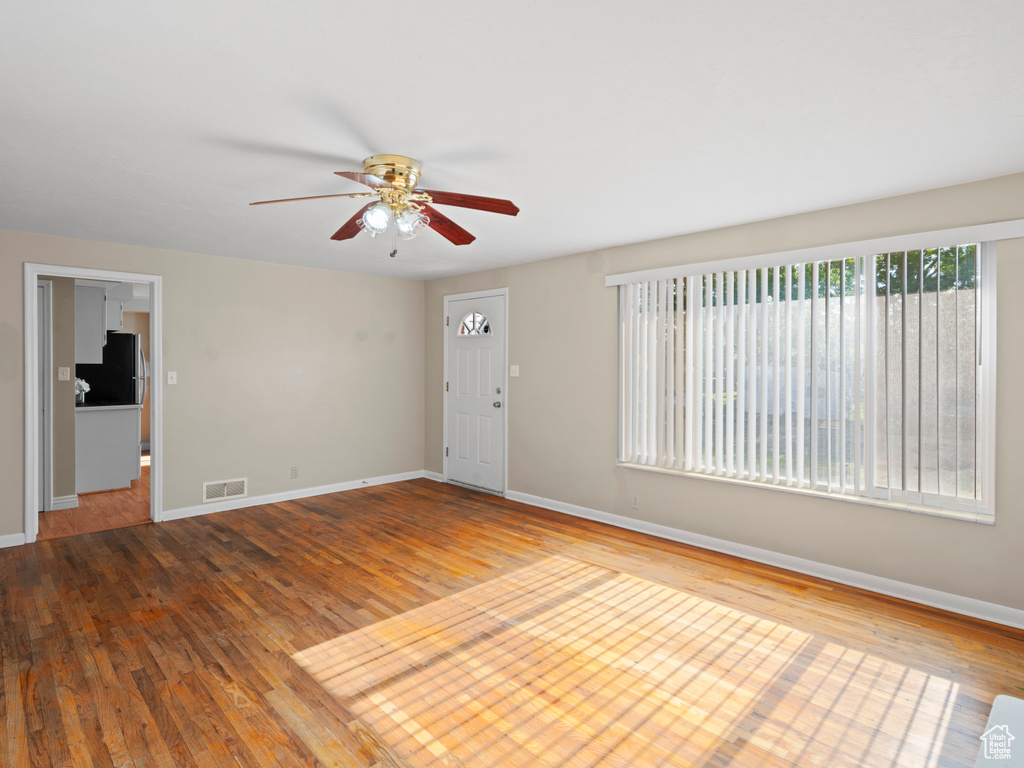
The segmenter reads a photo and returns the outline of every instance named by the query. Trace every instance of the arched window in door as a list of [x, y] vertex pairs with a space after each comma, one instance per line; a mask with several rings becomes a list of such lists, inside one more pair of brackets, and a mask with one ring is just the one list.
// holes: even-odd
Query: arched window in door
[[489, 322], [485, 316], [478, 312], [474, 311], [467, 314], [465, 318], [463, 319], [458, 331], [458, 336], [491, 335], [491, 330]]

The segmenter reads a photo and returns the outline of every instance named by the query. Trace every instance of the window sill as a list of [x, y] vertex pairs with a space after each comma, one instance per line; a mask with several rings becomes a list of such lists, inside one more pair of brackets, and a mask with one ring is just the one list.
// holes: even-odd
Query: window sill
[[995, 525], [995, 517], [993, 513], [937, 508], [859, 496], [831, 493], [781, 484], [771, 484], [734, 478], [626, 462], [616, 462], [617, 467], [639, 470], [704, 480], [725, 484], [774, 491], [780, 491], [834, 501], [853, 503], [890, 509], [917, 514], [988, 525]]

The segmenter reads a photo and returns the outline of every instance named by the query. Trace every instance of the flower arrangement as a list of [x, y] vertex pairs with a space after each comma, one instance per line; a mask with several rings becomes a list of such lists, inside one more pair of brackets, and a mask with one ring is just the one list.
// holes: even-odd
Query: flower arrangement
[[90, 386], [84, 379], [76, 378], [75, 381], [75, 393], [77, 402], [84, 402], [84, 397], [86, 392], [90, 391]]

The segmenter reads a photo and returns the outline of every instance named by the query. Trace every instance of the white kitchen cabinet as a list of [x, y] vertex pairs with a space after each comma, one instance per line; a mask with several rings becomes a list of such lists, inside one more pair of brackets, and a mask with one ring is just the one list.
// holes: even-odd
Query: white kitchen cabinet
[[123, 315], [125, 304], [135, 298], [135, 284], [129, 283], [119, 283], [107, 287], [105, 292], [106, 300], [106, 329], [110, 331], [123, 331]]
[[75, 363], [103, 363], [102, 356], [106, 338], [106, 302], [104, 288], [95, 286], [75, 286]]
[[141, 476], [141, 405], [122, 405], [117, 406], [80, 406], [76, 408], [76, 492], [81, 493], [130, 487], [132, 481]]
[[105, 302], [106, 330], [111, 331], [123, 331], [123, 310], [124, 302], [120, 298], [112, 297], [108, 295]]

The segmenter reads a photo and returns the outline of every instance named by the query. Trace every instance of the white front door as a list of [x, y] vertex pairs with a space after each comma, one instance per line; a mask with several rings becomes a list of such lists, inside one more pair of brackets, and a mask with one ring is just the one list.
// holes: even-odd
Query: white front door
[[507, 334], [505, 294], [446, 300], [447, 313], [446, 408], [446, 476], [449, 481], [499, 493], [505, 492], [505, 356]]

